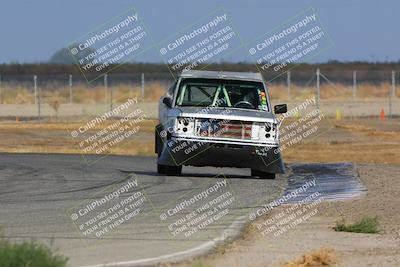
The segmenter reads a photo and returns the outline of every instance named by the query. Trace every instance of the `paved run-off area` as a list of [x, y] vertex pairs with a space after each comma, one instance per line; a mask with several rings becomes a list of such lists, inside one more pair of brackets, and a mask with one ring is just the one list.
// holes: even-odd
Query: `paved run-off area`
[[[253, 179], [241, 179], [249, 175], [247, 170], [212, 169], [206, 168], [197, 169], [185, 167], [183, 177], [172, 177], [158, 176], [155, 171], [155, 158], [143, 157], [109, 156], [88, 167], [80, 155], [12, 154], [0, 154], [0, 220], [5, 236], [13, 240], [33, 238], [37, 240], [49, 242], [53, 239], [55, 247], [62, 253], [70, 257], [69, 263], [73, 266], [137, 260], [168, 255], [194, 248], [219, 238], [229, 229], [240, 230], [240, 217], [248, 213], [246, 209], [271, 200], [280, 194], [284, 185], [283, 177], [273, 181]], [[141, 212], [120, 225], [114, 224], [113, 230], [99, 237], [80, 231], [81, 218], [75, 221], [71, 215], [85, 209], [88, 203], [98, 200], [131, 181], [137, 181], [138, 185], [133, 191], [121, 195], [118, 200], [127, 199], [136, 192], [142, 192], [146, 197], [146, 201], [140, 206]], [[206, 203], [204, 198], [178, 212], [171, 209], [186, 200], [190, 201], [193, 197], [218, 184], [219, 188], [209, 194], [207, 201], [224, 195], [229, 197], [224, 198], [219, 204], [235, 198], [226, 204], [230, 212], [208, 225], [199, 226], [202, 230], [186, 237], [182, 233], [174, 235], [169, 226], [181, 217], [202, 206]], [[168, 212], [173, 214], [165, 220], [160, 220], [160, 215]], [[93, 212], [107, 209], [99, 205], [98, 209], [93, 211], [91, 216], [96, 217]], [[138, 198], [128, 204], [134, 204], [142, 198]], [[111, 207], [118, 202], [110, 200]], [[88, 216], [82, 219], [87, 221], [92, 218]]]

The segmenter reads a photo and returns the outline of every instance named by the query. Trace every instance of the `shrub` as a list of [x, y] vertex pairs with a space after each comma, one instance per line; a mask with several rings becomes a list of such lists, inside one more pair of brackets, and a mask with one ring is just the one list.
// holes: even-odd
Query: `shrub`
[[66, 266], [67, 258], [63, 256], [57, 255], [48, 247], [42, 244], [36, 243], [32, 241], [13, 244], [5, 240], [0, 239], [0, 266], [3, 267], [62, 267]]
[[377, 217], [372, 217], [374, 218], [368, 217], [363, 217], [362, 219], [352, 224], [346, 224], [344, 220], [343, 219], [337, 222], [335, 227], [335, 231], [345, 232], [364, 233], [377, 233], [379, 232], [378, 227], [379, 223]]

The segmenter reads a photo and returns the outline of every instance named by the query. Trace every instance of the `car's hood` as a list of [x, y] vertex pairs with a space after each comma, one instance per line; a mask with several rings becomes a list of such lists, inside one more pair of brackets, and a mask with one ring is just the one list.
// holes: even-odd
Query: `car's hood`
[[202, 107], [176, 107], [168, 110], [168, 117], [175, 117], [180, 116], [185, 117], [206, 118], [223, 119], [234, 120], [247, 121], [266, 122], [270, 122], [275, 121], [275, 116], [270, 112], [257, 110], [239, 109], [232, 108]]

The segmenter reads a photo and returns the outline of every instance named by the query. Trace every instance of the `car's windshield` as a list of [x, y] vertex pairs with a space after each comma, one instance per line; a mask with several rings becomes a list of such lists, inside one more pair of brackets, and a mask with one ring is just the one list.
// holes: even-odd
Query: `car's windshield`
[[196, 79], [185, 79], [181, 81], [176, 100], [176, 106], [199, 106], [203, 107], [208, 106], [213, 106], [237, 108], [263, 110], [268, 110], [268, 106], [266, 98], [267, 96], [264, 88], [263, 83], [259, 82], [210, 79]]

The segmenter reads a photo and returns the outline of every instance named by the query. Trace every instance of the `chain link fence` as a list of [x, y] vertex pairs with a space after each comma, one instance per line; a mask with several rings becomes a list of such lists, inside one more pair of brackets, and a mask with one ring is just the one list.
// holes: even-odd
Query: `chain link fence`
[[[19, 109], [24, 109], [24, 105], [34, 105], [35, 112], [40, 118], [44, 106], [58, 116], [61, 105], [69, 104], [78, 104], [85, 105], [102, 104], [107, 106], [111, 109], [113, 105], [123, 102], [132, 97], [136, 97], [143, 102], [154, 103], [164, 94], [166, 89], [174, 82], [173, 76], [167, 72], [150, 72], [146, 73], [120, 74], [118, 73], [105, 75], [89, 83], [83, 76], [66, 74], [58, 75], [0, 75], [0, 105], [18, 105]], [[368, 106], [372, 103], [378, 103], [391, 116], [398, 104], [399, 92], [396, 88], [396, 73], [392, 71], [359, 71], [337, 70], [330, 72], [326, 70], [322, 72], [316, 69], [314, 74], [304, 73], [300, 70], [289, 71], [284, 75], [277, 77], [270, 81], [265, 77], [273, 102], [282, 101], [293, 103], [315, 96], [319, 107], [335, 102], [341, 105], [348, 105], [355, 104]], [[0, 108], [0, 117], [12, 116], [16, 112], [7, 112]]]

